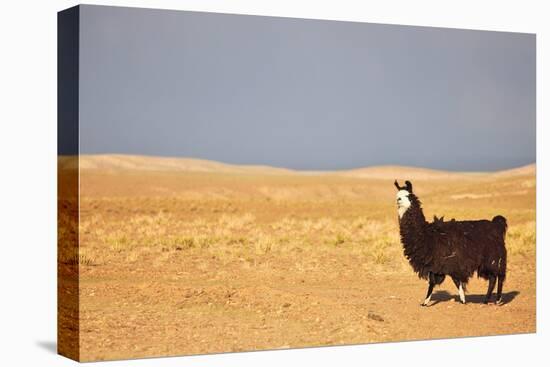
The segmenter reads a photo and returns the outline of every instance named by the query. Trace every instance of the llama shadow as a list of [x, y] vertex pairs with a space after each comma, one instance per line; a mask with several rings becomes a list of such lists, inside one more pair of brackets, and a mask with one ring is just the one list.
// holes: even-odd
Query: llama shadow
[[[438, 291], [433, 293], [432, 298], [432, 302], [431, 307], [441, 302], [447, 302], [453, 299], [457, 302], [459, 302], [459, 298], [458, 294], [452, 296], [448, 291]], [[483, 304], [485, 299], [485, 294], [471, 294], [466, 296], [466, 302], [476, 304]], [[507, 304], [514, 300], [519, 294], [521, 292], [515, 291], [511, 291], [502, 294], [502, 301], [501, 305]], [[490, 302], [496, 302], [496, 297], [494, 292]]]

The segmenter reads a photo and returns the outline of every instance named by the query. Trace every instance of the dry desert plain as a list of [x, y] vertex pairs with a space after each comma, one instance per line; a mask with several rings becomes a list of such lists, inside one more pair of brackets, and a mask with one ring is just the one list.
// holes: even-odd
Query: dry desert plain
[[[379, 167], [333, 172], [302, 172], [267, 167], [235, 166], [210, 161], [114, 155], [80, 156], [80, 213], [71, 212], [71, 194], [62, 190], [76, 187], [75, 160], [67, 157], [59, 158], [59, 289], [60, 309], [59, 328], [60, 348], [76, 348], [82, 361], [302, 347], [534, 332], [536, 327], [535, 256], [535, 165], [493, 173], [456, 173], [404, 167]], [[487, 283], [474, 277], [468, 287], [466, 306], [457, 302], [455, 287], [449, 279], [435, 290], [431, 307], [421, 307], [427, 284], [414, 274], [404, 257], [400, 245], [393, 179], [411, 179], [429, 220], [435, 215], [461, 219], [491, 218], [498, 213], [508, 218], [508, 276], [504, 289], [504, 306], [481, 304]], [[78, 252], [70, 247], [78, 236], [80, 244]]]

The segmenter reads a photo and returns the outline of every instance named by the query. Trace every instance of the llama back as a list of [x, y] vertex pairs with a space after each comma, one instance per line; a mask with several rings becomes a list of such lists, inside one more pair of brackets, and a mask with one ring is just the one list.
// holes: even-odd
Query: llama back
[[497, 215], [491, 220], [479, 220], [459, 221], [453, 220], [444, 222], [439, 219], [433, 222], [428, 224], [431, 232], [436, 232], [439, 234], [449, 235], [452, 237], [464, 238], [468, 242], [479, 243], [478, 245], [486, 244], [488, 239], [504, 244], [505, 237], [507, 230], [507, 221], [503, 216]]

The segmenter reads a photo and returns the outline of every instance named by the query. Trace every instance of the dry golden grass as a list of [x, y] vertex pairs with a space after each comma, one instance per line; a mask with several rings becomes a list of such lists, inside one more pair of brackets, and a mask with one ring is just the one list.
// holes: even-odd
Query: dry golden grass
[[78, 228], [60, 212], [60, 245], [78, 231], [81, 245], [78, 252], [60, 247], [60, 263], [79, 264], [81, 360], [104, 359], [306, 346], [535, 331], [535, 171], [495, 175], [474, 175], [419, 179], [413, 181], [415, 191], [423, 202], [427, 218], [444, 215], [446, 219], [490, 218], [499, 213], [508, 218], [509, 277], [505, 287], [509, 303], [500, 308], [478, 305], [479, 297], [485, 290], [486, 284], [474, 279], [470, 286], [472, 303], [464, 306], [451, 301], [455, 292], [451, 284], [445, 285], [438, 295], [441, 303], [427, 310], [417, 306], [425, 291], [425, 283], [418, 280], [403, 257], [397, 226], [393, 180], [379, 177], [354, 177], [349, 174], [297, 174], [290, 172], [264, 174], [261, 170], [216, 173], [168, 170], [96, 169], [81, 170], [80, 224]]

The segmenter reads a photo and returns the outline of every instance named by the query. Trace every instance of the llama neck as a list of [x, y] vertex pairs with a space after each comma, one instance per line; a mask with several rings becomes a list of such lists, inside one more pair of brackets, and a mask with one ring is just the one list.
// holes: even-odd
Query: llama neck
[[428, 240], [429, 235], [426, 231], [426, 221], [421, 206], [420, 201], [414, 196], [408, 196], [411, 201], [411, 205], [403, 214], [399, 220], [401, 241], [403, 246], [404, 254], [413, 268], [421, 277], [425, 278], [427, 274], [425, 270], [426, 260], [430, 258], [432, 250], [432, 242]]
[[416, 243], [411, 243], [421, 241], [424, 236], [424, 232], [426, 223], [425, 217], [419, 201], [417, 200], [413, 200], [412, 204], [403, 214], [399, 220], [401, 238], [404, 246], [413, 245], [419, 245]]

